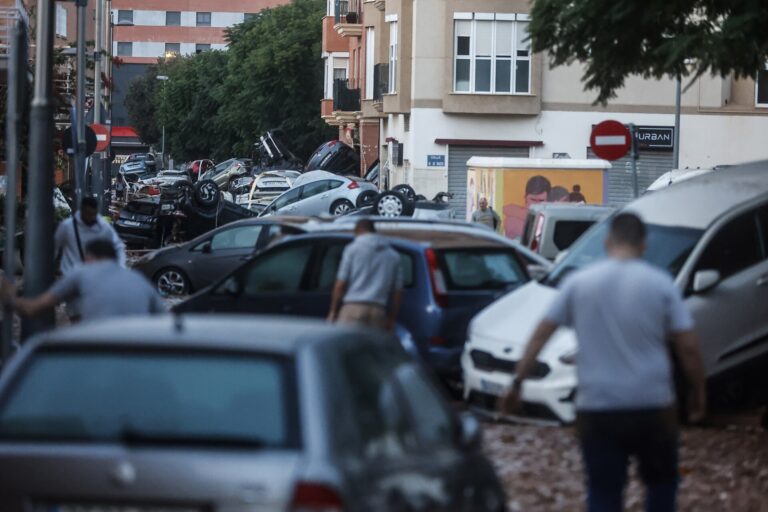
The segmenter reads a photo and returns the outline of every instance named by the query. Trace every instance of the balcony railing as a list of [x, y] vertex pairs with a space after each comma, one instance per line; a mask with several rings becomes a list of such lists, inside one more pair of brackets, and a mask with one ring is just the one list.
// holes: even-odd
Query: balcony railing
[[356, 112], [361, 110], [360, 89], [350, 89], [348, 85], [348, 81], [344, 79], [334, 79], [333, 104], [333, 111]]
[[335, 0], [335, 23], [338, 24], [342, 23], [353, 24], [357, 24], [361, 22], [360, 18], [361, 12], [361, 5], [360, 0]]
[[378, 102], [382, 101], [384, 94], [388, 93], [389, 89], [388, 79], [389, 77], [389, 63], [380, 63], [374, 65], [373, 92], [373, 99]]
[[11, 35], [12, 29], [17, 20], [21, 20], [24, 24], [28, 24], [29, 19], [26, 11], [21, 3], [17, 1], [17, 7], [0, 7], [0, 54], [4, 55], [8, 53], [10, 48]]

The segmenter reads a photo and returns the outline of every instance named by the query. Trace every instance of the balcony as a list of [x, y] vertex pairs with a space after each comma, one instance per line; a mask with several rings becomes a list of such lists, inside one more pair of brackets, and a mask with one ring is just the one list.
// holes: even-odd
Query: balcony
[[360, 112], [361, 106], [360, 89], [350, 89], [347, 80], [343, 79], [334, 80], [333, 103], [333, 109], [334, 113], [341, 112]]
[[341, 37], [361, 37], [363, 32], [362, 19], [361, 21], [362, 7], [360, 0], [335, 0], [335, 10], [334, 19], [335, 23], [334, 28]]

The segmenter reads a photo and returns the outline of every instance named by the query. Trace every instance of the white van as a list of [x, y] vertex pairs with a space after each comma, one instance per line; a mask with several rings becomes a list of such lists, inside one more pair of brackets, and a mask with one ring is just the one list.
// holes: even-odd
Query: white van
[[[767, 400], [768, 370], [768, 161], [730, 168], [728, 172], [706, 174], [639, 198], [623, 209], [639, 214], [646, 224], [648, 232], [646, 260], [668, 271], [684, 294], [695, 320], [712, 398], [739, 402], [746, 399]], [[604, 242], [609, 225], [608, 219], [590, 229], [541, 282], [531, 282], [495, 302], [479, 313], [470, 324], [462, 362], [465, 398], [481, 409], [489, 409], [510, 384], [516, 362], [521, 358], [530, 336], [557, 294], [557, 287], [565, 276], [604, 257]], [[542, 419], [569, 422], [575, 418], [574, 399], [577, 386], [574, 362], [577, 346], [574, 332], [561, 327], [542, 351], [532, 378], [523, 387], [524, 412]]]

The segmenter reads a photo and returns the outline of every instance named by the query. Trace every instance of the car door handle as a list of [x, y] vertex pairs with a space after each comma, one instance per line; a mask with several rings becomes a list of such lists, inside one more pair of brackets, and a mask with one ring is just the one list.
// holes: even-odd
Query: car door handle
[[764, 274], [757, 279], [756, 284], [759, 288], [763, 286], [768, 285], [768, 274]]

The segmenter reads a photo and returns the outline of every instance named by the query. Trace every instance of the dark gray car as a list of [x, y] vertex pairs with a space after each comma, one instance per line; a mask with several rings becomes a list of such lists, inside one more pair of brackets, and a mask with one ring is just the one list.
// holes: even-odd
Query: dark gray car
[[216, 317], [211, 316], [120, 319], [51, 332], [24, 346], [0, 380], [0, 501], [3, 512], [50, 511], [62, 512], [87, 511], [133, 512], [378, 511], [492, 512], [504, 510], [504, 495], [491, 465], [479, 448], [479, 426], [472, 416], [457, 417], [439, 395], [433, 383], [390, 336], [296, 319]]
[[154, 251], [144, 256], [134, 264], [134, 268], [142, 273], [155, 284], [159, 293], [164, 296], [177, 295], [185, 295], [210, 285], [236, 268], [255, 253], [269, 244], [275, 237], [286, 234], [297, 234], [304, 231], [297, 224], [304, 219], [292, 218], [292, 223], [287, 219], [275, 218], [269, 219], [246, 219], [225, 225], [202, 235], [188, 242]]

